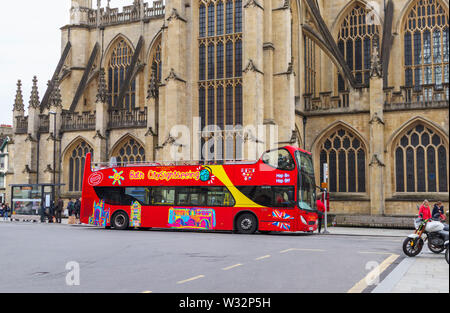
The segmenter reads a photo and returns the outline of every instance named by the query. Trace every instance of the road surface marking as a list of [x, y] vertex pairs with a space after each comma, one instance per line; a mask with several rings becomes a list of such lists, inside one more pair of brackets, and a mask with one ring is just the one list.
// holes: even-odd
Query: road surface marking
[[357, 252], [360, 254], [370, 254], [385, 255], [392, 255], [392, 253], [382, 252]]
[[222, 270], [226, 271], [231, 269], [244, 265], [242, 264], [237, 264], [227, 267], [223, 268]]
[[152, 291], [144, 291], [141, 293], [147, 294], [152, 293]]
[[368, 281], [369, 281], [376, 275], [381, 276], [381, 274], [400, 256], [396, 254], [391, 254], [390, 256], [383, 261], [380, 265], [375, 268], [360, 281], [351, 288], [347, 293], [361, 293], [369, 286]]
[[326, 250], [316, 249], [303, 249], [295, 248], [292, 248], [288, 249], [285, 250], [279, 252], [281, 253], [284, 253], [292, 251], [301, 251], [318, 252], [323, 252]]
[[272, 257], [270, 256], [272, 255], [264, 255], [266, 256], [262, 256], [255, 259], [256, 260], [262, 260], [268, 258]]
[[203, 275], [198, 275], [198, 276], [187, 279], [182, 281], [178, 281], [177, 284], [181, 284], [195, 280], [206, 277]]

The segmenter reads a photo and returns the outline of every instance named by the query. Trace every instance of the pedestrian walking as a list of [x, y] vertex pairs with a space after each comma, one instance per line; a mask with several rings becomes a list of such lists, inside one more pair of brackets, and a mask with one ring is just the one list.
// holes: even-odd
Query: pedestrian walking
[[322, 225], [324, 217], [325, 211], [325, 207], [323, 203], [320, 199], [317, 199], [316, 203], [318, 212], [318, 232], [320, 235], [321, 231]]
[[74, 203], [70, 197], [67, 208], [68, 209], [68, 213], [69, 217], [73, 215], [74, 207]]
[[70, 199], [69, 200], [68, 207], [67, 207], [69, 215], [68, 222], [69, 225], [71, 225], [75, 224], [75, 218], [76, 220], [75, 213], [76, 215], [75, 208], [75, 202]]
[[59, 199], [56, 206], [56, 223], [61, 223], [62, 221], [62, 213], [64, 206], [64, 202], [60, 197]]
[[50, 204], [49, 210], [48, 213], [48, 223], [53, 223], [55, 218], [55, 202], [53, 199]]
[[2, 206], [3, 215], [3, 219], [4, 221], [8, 221], [8, 215], [9, 209], [7, 205], [8, 204], [3, 203]]
[[79, 199], [77, 199], [74, 205], [75, 215], [78, 222], [80, 218], [81, 203], [81, 200]]

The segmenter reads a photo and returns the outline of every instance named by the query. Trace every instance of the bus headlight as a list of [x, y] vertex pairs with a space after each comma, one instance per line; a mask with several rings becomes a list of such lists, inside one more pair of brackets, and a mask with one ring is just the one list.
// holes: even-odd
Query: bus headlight
[[300, 218], [303, 224], [304, 223], [306, 226], [307, 224], [307, 222], [303, 216], [300, 216]]

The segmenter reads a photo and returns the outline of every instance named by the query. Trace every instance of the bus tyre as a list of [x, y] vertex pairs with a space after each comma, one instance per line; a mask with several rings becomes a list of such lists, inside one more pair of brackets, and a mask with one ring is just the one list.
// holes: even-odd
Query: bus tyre
[[252, 214], [247, 213], [240, 215], [237, 220], [236, 225], [237, 232], [243, 234], [253, 234], [256, 232], [257, 228], [257, 220], [255, 216]]
[[121, 211], [119, 212], [114, 214], [113, 219], [112, 217], [111, 223], [112, 227], [116, 230], [125, 230], [128, 228], [129, 224], [129, 220], [128, 216], [125, 212]]

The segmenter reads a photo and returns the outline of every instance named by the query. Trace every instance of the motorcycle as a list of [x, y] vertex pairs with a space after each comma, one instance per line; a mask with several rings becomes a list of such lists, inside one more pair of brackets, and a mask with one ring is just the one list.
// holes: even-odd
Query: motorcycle
[[447, 232], [447, 239], [448, 241], [448, 237], [449, 225], [445, 223], [445, 218], [433, 218], [434, 221], [440, 222], [442, 223], [444, 227], [442, 231], [441, 230], [442, 234], [436, 233], [432, 233], [428, 239], [428, 249], [434, 253], [439, 254], [445, 250], [445, 235], [441, 235], [446, 233], [443, 232]]
[[435, 253], [440, 253], [445, 250], [445, 242], [449, 240], [449, 235], [448, 231], [444, 231], [444, 226], [441, 222], [428, 219], [424, 221], [421, 217], [414, 220], [414, 223], [416, 231], [405, 239], [403, 243], [403, 251], [407, 256], [411, 257], [415, 257], [421, 252], [424, 245], [424, 242], [428, 240], [428, 245], [431, 251]]
[[445, 258], [448, 264], [449, 264], [449, 243], [448, 239], [445, 243], [446, 252], [445, 253]]
[[445, 224], [441, 221], [435, 221], [433, 222], [438, 222], [442, 224], [443, 226], [442, 230], [438, 232], [434, 232], [427, 234], [428, 238], [428, 246], [429, 250], [436, 254], [439, 254], [445, 250], [445, 241], [448, 240], [448, 230], [449, 232], [448, 224]]

